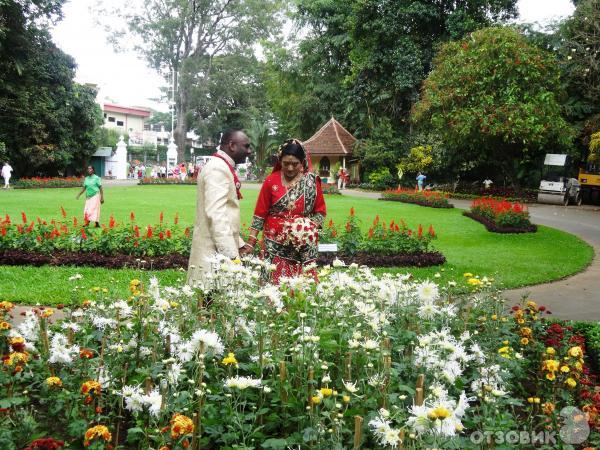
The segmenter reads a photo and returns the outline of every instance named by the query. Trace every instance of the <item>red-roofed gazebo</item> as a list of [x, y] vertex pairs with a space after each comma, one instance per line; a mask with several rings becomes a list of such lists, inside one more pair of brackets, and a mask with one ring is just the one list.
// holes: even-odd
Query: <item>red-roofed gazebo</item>
[[341, 125], [333, 116], [329, 121], [310, 138], [302, 143], [310, 153], [311, 157], [312, 165], [324, 182], [334, 182], [335, 173], [339, 167], [345, 167], [349, 172], [351, 180], [359, 180], [359, 165], [357, 160], [353, 158], [352, 151], [356, 138]]

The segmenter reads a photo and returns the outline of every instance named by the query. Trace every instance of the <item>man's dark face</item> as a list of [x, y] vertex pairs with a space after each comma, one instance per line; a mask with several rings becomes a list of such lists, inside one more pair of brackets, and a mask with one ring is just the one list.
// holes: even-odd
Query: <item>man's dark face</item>
[[249, 157], [252, 153], [250, 146], [249, 138], [242, 132], [238, 132], [233, 135], [233, 137], [227, 144], [227, 152], [236, 163], [236, 164], [240, 164], [245, 162], [247, 157]]

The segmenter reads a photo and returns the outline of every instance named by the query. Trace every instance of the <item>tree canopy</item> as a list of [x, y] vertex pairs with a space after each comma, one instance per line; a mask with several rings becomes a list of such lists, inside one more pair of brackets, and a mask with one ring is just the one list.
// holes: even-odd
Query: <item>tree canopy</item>
[[434, 60], [434, 67], [424, 84], [420, 101], [415, 105], [413, 118], [420, 125], [431, 128], [441, 136], [445, 144], [451, 151], [450, 156], [456, 165], [463, 163], [492, 163], [502, 168], [515, 186], [519, 184], [519, 166], [535, 160], [538, 155], [547, 152], [556, 153], [570, 149], [573, 135], [572, 130], [561, 115], [561, 107], [558, 100], [559, 72], [552, 55], [532, 45], [513, 28], [493, 27], [476, 31], [465, 39], [444, 44]]
[[102, 122], [101, 109], [95, 102], [96, 90], [73, 82], [75, 65], [74, 60], [55, 46], [47, 32], [37, 27], [36, 21], [58, 17], [61, 1], [41, 1], [34, 2], [21, 2], [7, 1], [0, 3], [0, 14], [2, 26], [5, 31], [0, 38], [0, 98], [0, 140], [5, 143], [8, 156], [18, 175], [51, 174], [64, 173], [68, 167], [80, 166], [96, 150], [99, 126]]

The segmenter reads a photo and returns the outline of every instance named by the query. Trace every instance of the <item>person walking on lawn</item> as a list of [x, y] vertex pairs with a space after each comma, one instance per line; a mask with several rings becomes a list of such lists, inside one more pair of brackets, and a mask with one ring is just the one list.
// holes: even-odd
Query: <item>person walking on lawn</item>
[[101, 204], [104, 203], [104, 196], [101, 182], [101, 178], [96, 175], [93, 167], [88, 165], [87, 170], [88, 176], [85, 177], [83, 187], [76, 197], [77, 200], [85, 191], [86, 195], [86, 200], [84, 208], [84, 222], [86, 227], [91, 222], [95, 222], [95, 227], [100, 227], [99, 221], [100, 219]]

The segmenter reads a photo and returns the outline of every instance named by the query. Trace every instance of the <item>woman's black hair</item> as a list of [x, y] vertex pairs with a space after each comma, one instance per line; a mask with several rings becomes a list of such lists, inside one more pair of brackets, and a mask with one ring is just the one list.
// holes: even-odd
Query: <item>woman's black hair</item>
[[283, 156], [289, 155], [293, 156], [297, 158], [303, 162], [306, 160], [306, 152], [304, 148], [300, 142], [296, 139], [289, 139], [284, 142], [280, 148], [279, 157], [280, 161]]

